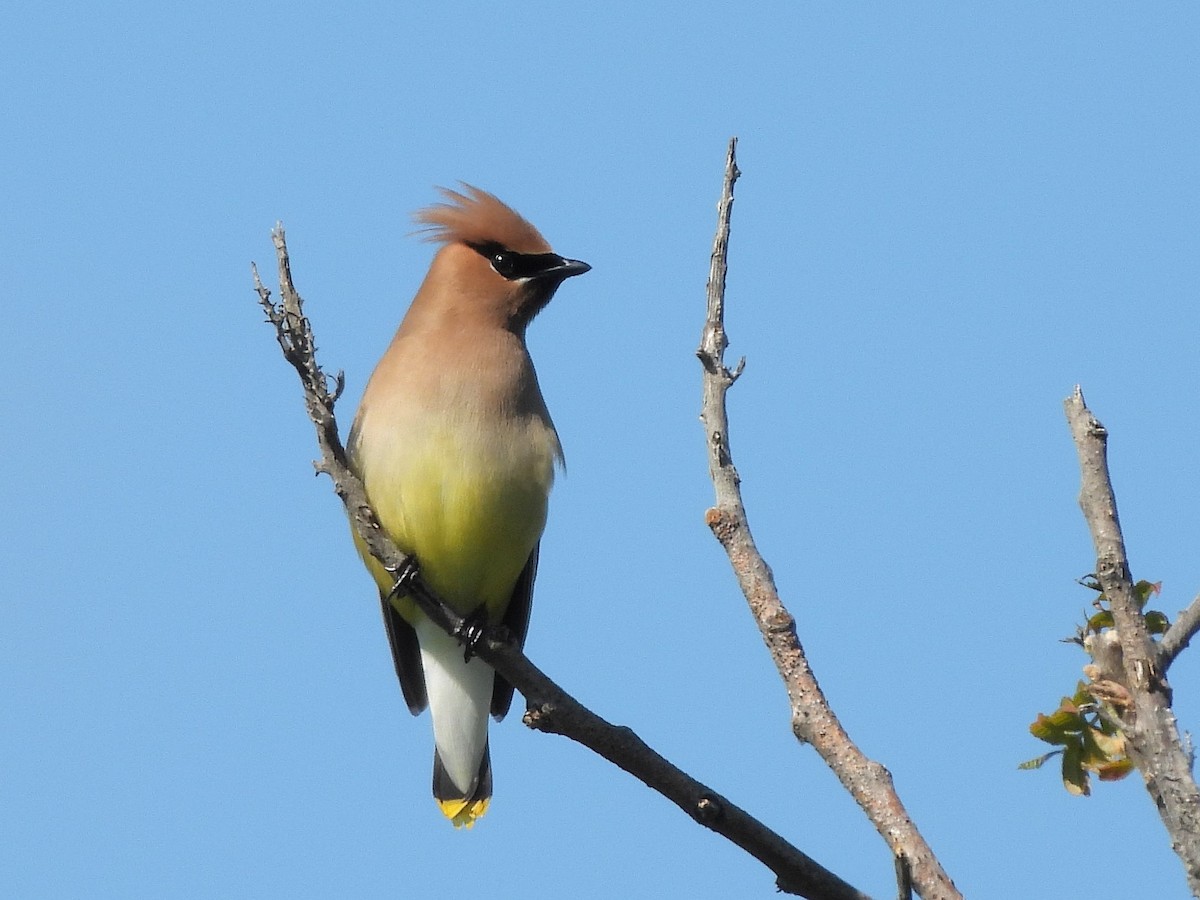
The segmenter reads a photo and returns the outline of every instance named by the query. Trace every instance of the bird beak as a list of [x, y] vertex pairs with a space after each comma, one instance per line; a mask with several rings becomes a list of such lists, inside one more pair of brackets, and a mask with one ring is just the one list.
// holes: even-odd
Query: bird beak
[[564, 258], [560, 258], [560, 263], [556, 264], [540, 273], [542, 275], [551, 275], [564, 279], [569, 277], [586, 273], [591, 269], [590, 265], [582, 261]]

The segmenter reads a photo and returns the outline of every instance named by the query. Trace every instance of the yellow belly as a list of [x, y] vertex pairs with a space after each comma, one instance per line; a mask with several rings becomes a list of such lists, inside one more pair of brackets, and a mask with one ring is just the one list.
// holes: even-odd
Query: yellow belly
[[[557, 443], [552, 430], [539, 420], [529, 419], [499, 428], [454, 428], [396, 433], [395, 439], [360, 446], [356, 465], [366, 485], [368, 496], [384, 528], [401, 549], [415, 555], [427, 584], [459, 613], [468, 613], [485, 603], [493, 622], [499, 618], [510, 598], [515, 583], [541, 535], [545, 522]], [[355, 536], [355, 543], [383, 592], [391, 590], [392, 578], [369, 554]], [[412, 623], [417, 612], [411, 600], [403, 599], [396, 604], [402, 615]]]

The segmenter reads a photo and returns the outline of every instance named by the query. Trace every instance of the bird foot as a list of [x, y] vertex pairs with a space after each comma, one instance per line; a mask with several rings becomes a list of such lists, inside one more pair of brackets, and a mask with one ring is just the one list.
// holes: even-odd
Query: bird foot
[[410, 593], [413, 585], [419, 576], [419, 566], [414, 556], [410, 555], [405, 558], [403, 563], [396, 567], [389, 567], [385, 570], [394, 578], [394, 583], [386, 598], [388, 602]]
[[469, 662], [479, 644], [485, 637], [488, 626], [488, 618], [486, 606], [482, 604], [462, 619], [461, 624], [454, 630], [454, 636], [464, 645], [464, 662]]

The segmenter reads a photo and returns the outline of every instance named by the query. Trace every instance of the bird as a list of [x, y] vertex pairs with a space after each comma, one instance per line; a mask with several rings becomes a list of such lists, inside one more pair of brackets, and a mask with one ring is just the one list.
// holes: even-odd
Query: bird
[[[526, 341], [526, 329], [566, 279], [590, 271], [589, 264], [557, 254], [533, 225], [492, 194], [462, 182], [460, 190], [439, 188], [443, 200], [413, 214], [426, 239], [440, 246], [391, 343], [367, 383], [347, 441], [348, 457], [384, 530], [402, 551], [414, 557], [423, 581], [448, 607], [483, 624], [504, 626], [522, 647], [526, 636], [541, 539], [556, 469], [563, 465], [563, 451], [542, 394]], [[492, 797], [492, 773], [488, 740], [488, 714], [500, 721], [511, 707], [513, 687], [419, 611], [411, 597], [394, 595], [396, 575], [374, 559], [356, 533], [355, 545], [379, 589], [385, 628], [404, 700], [414, 716], [430, 708], [434, 738], [433, 795], [442, 813], [456, 827], [470, 827], [486, 812]]]

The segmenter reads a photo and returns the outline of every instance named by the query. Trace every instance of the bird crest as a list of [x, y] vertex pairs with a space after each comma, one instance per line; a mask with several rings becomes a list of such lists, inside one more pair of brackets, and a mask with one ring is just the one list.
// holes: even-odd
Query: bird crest
[[438, 187], [446, 201], [420, 210], [414, 214], [414, 219], [423, 227], [419, 230], [425, 240], [447, 244], [457, 242], [473, 245], [499, 244], [506, 249], [521, 253], [544, 253], [550, 251], [550, 246], [533, 225], [493, 195], [462, 182], [462, 192]]

